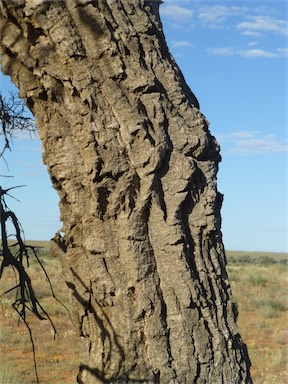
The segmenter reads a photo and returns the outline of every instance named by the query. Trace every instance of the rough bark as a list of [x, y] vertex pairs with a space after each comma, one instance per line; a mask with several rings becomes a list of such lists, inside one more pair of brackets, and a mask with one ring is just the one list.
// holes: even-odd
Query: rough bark
[[35, 117], [43, 148], [43, 159], [48, 168], [54, 188], [59, 192], [63, 237], [59, 235], [53, 239], [65, 267], [66, 278], [79, 310], [79, 330], [83, 345], [78, 383], [226, 383], [252, 383], [249, 372], [250, 362], [236, 324], [237, 308], [233, 301], [225, 267], [226, 261], [222, 242], [220, 210], [223, 196], [217, 192], [216, 176], [220, 159], [218, 144], [208, 130], [208, 123], [200, 111], [197, 100], [186, 84], [166, 45], [158, 12], [159, 1], [129, 0], [77, 0], [55, 1], [27, 0], [1, 0], [2, 70], [11, 76]]

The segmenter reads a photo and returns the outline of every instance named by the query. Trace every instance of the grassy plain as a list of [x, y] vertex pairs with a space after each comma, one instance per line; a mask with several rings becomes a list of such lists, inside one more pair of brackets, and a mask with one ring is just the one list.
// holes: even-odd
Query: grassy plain
[[[233, 292], [240, 312], [238, 323], [243, 340], [247, 344], [252, 364], [252, 376], [255, 384], [283, 384], [288, 383], [288, 363], [287, 359], [288, 335], [287, 323], [288, 297], [288, 263], [287, 254], [232, 252], [227, 251], [228, 271]], [[57, 329], [58, 334], [54, 340], [53, 330], [48, 321], [39, 321], [30, 315], [28, 319], [32, 329], [35, 345], [39, 376], [41, 384], [76, 384], [76, 377], [79, 363], [78, 348], [79, 342], [69, 316], [66, 309], [57, 302], [51, 295], [48, 283], [39, 266], [31, 260], [30, 272], [37, 294], [43, 305], [50, 315]], [[36, 383], [33, 362], [33, 358], [29, 334], [24, 324], [18, 320], [17, 314], [11, 308], [14, 297], [12, 292], [0, 298], [0, 384], [29, 384]], [[48, 242], [33, 242], [33, 244], [44, 248], [39, 248], [39, 256], [51, 279], [55, 293], [59, 300], [69, 308], [69, 292], [62, 280], [60, 262], [51, 256]], [[7, 271], [0, 282], [0, 294], [11, 287], [15, 278], [12, 271]], [[71, 306], [70, 311], [73, 315]]]
[[284, 384], [288, 383], [288, 311], [288, 261], [287, 254], [275, 253], [261, 253], [227, 252], [228, 258], [228, 272], [233, 294], [238, 305], [239, 313], [238, 324], [242, 338], [247, 345], [252, 365], [252, 377], [255, 384]]

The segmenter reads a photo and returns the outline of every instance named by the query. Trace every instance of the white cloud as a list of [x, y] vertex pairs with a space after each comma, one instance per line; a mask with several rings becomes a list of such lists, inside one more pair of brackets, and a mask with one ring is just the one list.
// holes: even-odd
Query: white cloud
[[244, 31], [241, 33], [243, 36], [254, 37], [259, 37], [264, 36], [260, 33], [255, 31]]
[[190, 42], [186, 41], [175, 41], [177, 42], [173, 42], [172, 45], [173, 48], [181, 48], [192, 47], [195, 45]]
[[257, 41], [252, 41], [248, 43], [248, 46], [255, 46], [259, 44], [259, 42]]
[[34, 139], [35, 141], [35, 139], [39, 140], [38, 132], [35, 127], [35, 129], [34, 131], [20, 130], [15, 130], [13, 133], [13, 140], [22, 141], [30, 141]]
[[161, 16], [164, 16], [173, 20], [180, 23], [184, 21], [189, 21], [192, 19], [194, 12], [191, 10], [187, 8], [177, 5], [173, 5], [173, 4], [165, 6], [165, 2], [164, 5], [160, 8]]
[[214, 6], [209, 6], [201, 7], [198, 15], [201, 22], [206, 23], [216, 24], [220, 24], [224, 22], [228, 18], [232, 16], [234, 16], [241, 15], [247, 11], [246, 7], [231, 6], [217, 5], [212, 5]]
[[240, 131], [238, 132], [233, 132], [229, 134], [217, 136], [217, 139], [221, 144], [226, 143], [231, 146], [230, 153], [243, 155], [248, 154], [261, 154], [284, 153], [288, 153], [288, 143], [280, 141], [276, 136], [272, 134], [264, 135], [259, 131]]
[[267, 58], [277, 58], [284, 55], [281, 51], [281, 56], [280, 54], [279, 50], [277, 50], [278, 53], [273, 52], [261, 49], [247, 49], [245, 50], [241, 49], [237, 49], [233, 47], [216, 47], [214, 48], [208, 48], [207, 52], [212, 55], [221, 56], [238, 56], [246, 58], [253, 58], [257, 59], [262, 58], [260, 59]]
[[249, 49], [240, 52], [240, 56], [242, 56], [248, 58], [274, 58], [278, 57], [278, 55], [272, 52], [266, 51], [262, 49]]
[[20, 147], [21, 151], [26, 151], [31, 153], [32, 152], [41, 152], [41, 146], [40, 141], [38, 146], [36, 143], [36, 146], [22, 146]]
[[244, 30], [246, 33], [250, 31], [255, 32], [271, 32], [282, 35], [288, 35], [288, 32], [287, 21], [270, 17], [271, 16], [249, 16], [248, 20], [246, 21], [240, 22], [236, 27], [237, 29]]
[[165, 3], [162, 5], [168, 4], [168, 3], [181, 5], [182, 4], [191, 4], [192, 0], [161, 0]]
[[185, 21], [189, 21], [192, 17], [197, 18], [199, 22], [207, 27], [215, 29], [235, 29], [245, 36], [252, 36], [257, 37], [261, 36], [265, 33], [272, 33], [280, 35], [288, 35], [288, 31], [287, 20], [280, 14], [278, 8], [267, 6], [258, 6], [244, 5], [234, 5], [222, 3], [222, 4], [201, 5], [201, 3], [194, 3], [192, 8], [192, 0], [166, 0], [160, 8], [161, 15], [167, 17], [175, 22], [174, 26], [179, 26]]
[[255, 139], [248, 139], [240, 141], [235, 143], [235, 147], [231, 150], [231, 153], [242, 154], [260, 154], [283, 153], [288, 153], [288, 146], [284, 144], [278, 142], [274, 136], [270, 135], [271, 136], [264, 136], [263, 138]]
[[218, 134], [217, 137], [218, 142], [221, 144], [228, 141], [239, 140], [251, 139], [253, 138], [261, 132], [257, 131], [236, 131], [238, 132], [233, 132], [226, 134]]
[[256, 134], [257, 135], [261, 133], [260, 131], [239, 131], [231, 133], [228, 137], [231, 137], [239, 139], [247, 139], [254, 138]]
[[232, 47], [221, 47], [223, 48], [217, 47], [219, 48], [208, 48], [207, 52], [210, 54], [220, 56], [232, 56], [236, 54], [236, 50]]
[[277, 50], [281, 56], [286, 57], [288, 57], [288, 48], [278, 48]]

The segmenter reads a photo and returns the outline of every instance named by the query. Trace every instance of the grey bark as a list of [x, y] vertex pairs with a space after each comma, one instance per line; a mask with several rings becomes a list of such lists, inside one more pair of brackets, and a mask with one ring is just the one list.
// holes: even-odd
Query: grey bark
[[43, 158], [60, 199], [63, 238], [59, 235], [54, 238], [54, 247], [59, 247], [66, 278], [78, 309], [79, 333], [83, 341], [77, 383], [222, 383], [252, 383], [249, 372], [250, 361], [236, 324], [237, 309], [233, 300], [225, 267], [226, 261], [222, 240], [220, 210], [223, 196], [217, 191], [216, 176], [220, 159], [219, 146], [209, 131], [207, 121], [200, 111], [198, 101], [188, 87], [166, 45], [158, 12], [159, 1], [129, 0], [77, 0], [55, 1], [27, 0], [1, 0], [2, 71], [10, 75], [35, 117], [42, 144]]

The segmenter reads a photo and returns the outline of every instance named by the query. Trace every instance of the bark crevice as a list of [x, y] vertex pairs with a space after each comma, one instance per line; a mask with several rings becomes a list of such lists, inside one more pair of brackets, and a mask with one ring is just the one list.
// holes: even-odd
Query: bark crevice
[[59, 195], [64, 238], [54, 240], [55, 250], [63, 265], [63, 272], [78, 309], [78, 326], [81, 337], [81, 362], [78, 383], [194, 383], [252, 383], [249, 372], [250, 362], [236, 324], [237, 312], [227, 277], [225, 251], [222, 243], [220, 210], [223, 196], [217, 191], [216, 177], [220, 160], [219, 147], [209, 130], [206, 118], [200, 113], [198, 101], [187, 85], [167, 47], [158, 13], [159, 1], [129, 0], [38, 2], [23, 0], [19, 3], [0, 0], [2, 70], [12, 78], [36, 118], [42, 144], [43, 158], [50, 174], [52, 183]]

